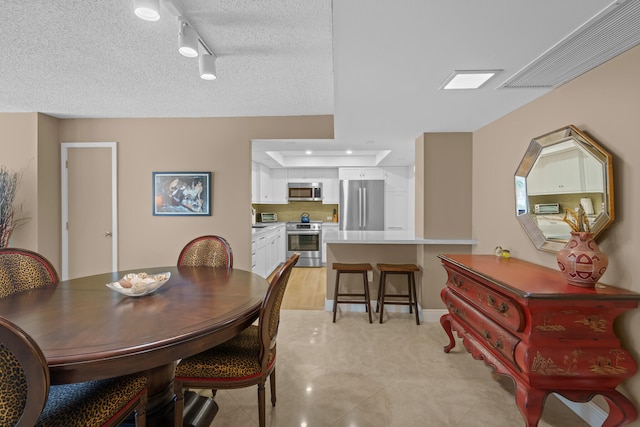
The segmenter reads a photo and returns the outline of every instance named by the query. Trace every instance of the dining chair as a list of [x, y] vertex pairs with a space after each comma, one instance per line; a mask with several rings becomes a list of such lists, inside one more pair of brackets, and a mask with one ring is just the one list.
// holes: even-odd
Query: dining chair
[[177, 264], [179, 266], [199, 266], [220, 267], [233, 268], [233, 256], [231, 247], [227, 241], [222, 237], [214, 235], [204, 235], [196, 238], [187, 243], [180, 253]]
[[43, 256], [35, 252], [29, 250], [17, 248], [0, 248], [0, 299], [14, 293], [59, 282], [59, 277], [53, 265]]
[[279, 325], [281, 304], [292, 269], [297, 262], [300, 254], [296, 253], [281, 266], [271, 281], [261, 306], [257, 325], [251, 325], [235, 337], [211, 349], [181, 360], [176, 367], [174, 383], [176, 398], [175, 412], [176, 422], [182, 419], [184, 410], [184, 388], [209, 389], [229, 389], [242, 388], [254, 385], [258, 385], [259, 427], [265, 427], [265, 383], [269, 377], [272, 406], [276, 404], [276, 376], [275, 372], [276, 352], [276, 339]]
[[0, 403], [0, 425], [22, 427], [48, 427], [119, 426], [130, 414], [135, 414], [135, 423], [137, 427], [145, 427], [147, 398], [146, 377], [141, 375], [132, 375], [102, 380], [71, 384], [51, 386], [47, 362], [37, 343], [22, 329], [5, 318], [0, 317]]

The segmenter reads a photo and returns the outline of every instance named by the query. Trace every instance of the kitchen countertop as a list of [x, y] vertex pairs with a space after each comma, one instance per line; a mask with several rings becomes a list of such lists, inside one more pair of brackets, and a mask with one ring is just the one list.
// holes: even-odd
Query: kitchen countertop
[[252, 226], [252, 236], [254, 237], [272, 231], [277, 228], [286, 225], [286, 222], [274, 222], [272, 223], [257, 223], [254, 225], [259, 226], [263, 226], [265, 227], [257, 228], [253, 228]]
[[433, 245], [475, 245], [478, 241], [471, 239], [427, 239], [416, 236], [406, 231], [381, 231], [331, 230], [326, 232], [324, 242], [328, 244], [410, 244]]

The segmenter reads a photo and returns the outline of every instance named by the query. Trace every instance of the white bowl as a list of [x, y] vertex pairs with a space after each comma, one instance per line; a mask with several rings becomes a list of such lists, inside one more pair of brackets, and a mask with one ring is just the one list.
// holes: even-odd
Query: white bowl
[[126, 275], [120, 280], [115, 282], [107, 283], [106, 286], [124, 295], [135, 297], [143, 296], [151, 293], [158, 289], [168, 281], [170, 277], [170, 272], [149, 275], [143, 272], [141, 273], [131, 273]]

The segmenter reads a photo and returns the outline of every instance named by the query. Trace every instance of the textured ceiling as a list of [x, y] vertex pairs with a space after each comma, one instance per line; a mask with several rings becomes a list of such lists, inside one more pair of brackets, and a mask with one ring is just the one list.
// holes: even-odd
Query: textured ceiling
[[[379, 164], [384, 165], [412, 163], [412, 143], [421, 132], [474, 131], [547, 92], [549, 89], [503, 89], [499, 86], [615, 1], [611, 0], [543, 0], [531, 1], [495, 0], [307, 0], [182, 0], [183, 12], [217, 56], [218, 80], [206, 82], [198, 77], [198, 60], [177, 54], [178, 20], [165, 7], [158, 22], [145, 22], [134, 16], [131, 0], [80, 1], [76, 0], [40, 1], [4, 1], [0, 37], [0, 111], [38, 111], [58, 117], [208, 117], [334, 114], [335, 136], [334, 141], [262, 141], [254, 145], [274, 150], [285, 150], [299, 157], [299, 149], [390, 151]], [[445, 91], [438, 89], [446, 77], [455, 69], [500, 69], [504, 71], [478, 91]]]

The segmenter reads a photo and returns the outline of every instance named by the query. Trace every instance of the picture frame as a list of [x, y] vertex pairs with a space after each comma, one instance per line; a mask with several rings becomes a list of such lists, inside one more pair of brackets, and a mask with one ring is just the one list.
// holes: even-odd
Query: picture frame
[[152, 191], [153, 195], [152, 206], [154, 216], [211, 216], [211, 172], [152, 172]]

